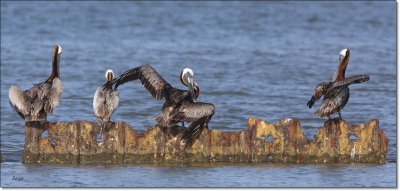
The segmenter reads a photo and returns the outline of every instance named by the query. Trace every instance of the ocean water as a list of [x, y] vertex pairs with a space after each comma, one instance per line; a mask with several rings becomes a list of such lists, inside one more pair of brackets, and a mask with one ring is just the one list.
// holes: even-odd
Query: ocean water
[[[160, 2], [21, 2], [1, 1], [1, 152], [4, 161], [1, 165], [1, 187], [8, 187], [395, 187], [397, 169], [396, 128], [396, 2]], [[179, 80], [180, 71], [185, 67], [194, 69], [194, 77], [202, 90], [198, 101], [214, 103], [217, 111], [209, 125], [211, 130], [238, 131], [245, 129], [248, 117], [256, 117], [273, 122], [285, 117], [294, 117], [299, 119], [305, 134], [310, 140], [325, 120], [313, 115], [320, 102], [310, 110], [306, 105], [317, 83], [330, 80], [336, 68], [340, 50], [348, 47], [352, 53], [345, 75], [370, 74], [370, 81], [350, 86], [351, 98], [342, 112], [343, 119], [352, 124], [367, 123], [369, 119], [379, 118], [381, 128], [390, 139], [387, 164], [294, 164], [251, 163], [241, 164], [224, 163], [210, 164], [72, 165], [27, 165], [21, 163], [24, 141], [24, 123], [8, 104], [8, 88], [13, 84], [25, 89], [45, 80], [51, 72], [51, 49], [54, 44], [60, 44], [63, 49], [61, 60], [61, 79], [64, 85], [60, 105], [47, 120], [52, 121], [96, 120], [91, 104], [95, 89], [105, 82], [104, 74], [107, 69], [112, 69], [117, 76], [129, 69], [145, 63], [151, 64], [171, 85], [184, 89]], [[155, 124], [153, 117], [158, 114], [163, 103], [152, 98], [138, 81], [120, 87], [120, 106], [111, 118], [115, 121], [126, 121], [135, 129], [142, 130]]]

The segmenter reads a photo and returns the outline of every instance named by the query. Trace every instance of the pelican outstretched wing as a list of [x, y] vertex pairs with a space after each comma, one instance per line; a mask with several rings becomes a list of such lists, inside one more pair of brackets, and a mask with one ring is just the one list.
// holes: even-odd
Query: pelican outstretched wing
[[20, 88], [12, 84], [9, 90], [9, 102], [10, 104], [17, 113], [24, 119], [26, 114], [27, 116], [29, 113], [29, 109], [27, 105], [24, 93]]
[[340, 92], [340, 88], [341, 89], [348, 86], [352, 84], [361, 83], [365, 82], [369, 80], [369, 76], [364, 74], [362, 75], [357, 75], [346, 78], [342, 80], [340, 80], [333, 82], [323, 82], [317, 85], [314, 91], [314, 95], [311, 98], [307, 104], [310, 108], [312, 107], [315, 102], [315, 101], [319, 100], [321, 96], [326, 96], [328, 97], [333, 96], [339, 92]]
[[308, 101], [307, 105], [310, 109], [312, 107], [315, 102], [316, 101], [320, 99], [322, 95], [323, 97], [326, 92], [326, 90], [330, 87], [331, 83], [329, 82], [323, 82], [319, 84], [315, 87], [314, 93], [309, 101]]
[[116, 78], [111, 81], [110, 83], [106, 83], [104, 86], [115, 84], [114, 88], [115, 90], [118, 86], [127, 82], [139, 79], [147, 90], [151, 93], [152, 96], [159, 100], [165, 97], [167, 92], [171, 88], [172, 88], [170, 84], [161, 77], [156, 70], [146, 63], [145, 65], [140, 66], [126, 71], [122, 74]]
[[327, 90], [327, 92], [329, 92], [334, 89], [339, 88], [346, 86], [348, 86], [352, 84], [361, 83], [365, 82], [369, 80], [369, 76], [365, 74], [361, 74], [363, 75], [355, 75], [350, 77], [344, 78], [346, 79], [336, 81], [331, 84], [331, 85]]

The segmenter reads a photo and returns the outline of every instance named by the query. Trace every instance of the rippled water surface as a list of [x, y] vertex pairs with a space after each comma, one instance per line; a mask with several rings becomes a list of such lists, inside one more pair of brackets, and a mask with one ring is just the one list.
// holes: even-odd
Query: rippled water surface
[[[207, 186], [216, 187], [296, 187], [301, 186], [324, 187], [396, 187], [396, 2], [172, 2], [7, 2], [1, 1], [1, 152], [5, 161], [1, 164], [1, 185], [5, 187], [75, 186], [80, 187], [162, 187], [166, 186], [179, 187]], [[365, 123], [374, 118], [379, 119], [381, 128], [389, 138], [388, 162], [382, 165], [366, 164], [323, 165], [231, 164], [206, 164], [87, 166], [25, 165], [20, 163], [24, 144], [23, 122], [8, 104], [8, 89], [12, 83], [26, 90], [33, 84], [44, 81], [51, 71], [51, 47], [55, 44], [62, 44], [61, 75], [64, 85], [60, 106], [48, 120], [53, 121], [95, 120], [92, 107], [92, 99], [95, 89], [105, 81], [104, 74], [107, 69], [113, 69], [117, 76], [127, 69], [149, 62], [168, 82], [177, 87], [184, 88], [179, 82], [179, 72], [185, 67], [191, 67], [195, 73], [195, 79], [202, 89], [199, 101], [210, 102], [216, 106], [216, 113], [210, 123], [210, 128], [228, 131], [243, 130], [249, 117], [257, 117], [273, 122], [285, 117], [299, 118], [305, 134], [310, 140], [324, 121], [313, 114], [316, 108], [308, 109], [306, 105], [316, 84], [322, 81], [330, 80], [336, 68], [339, 52], [342, 48], [349, 48], [352, 55], [345, 75], [370, 74], [370, 82], [350, 86], [351, 98], [341, 114], [346, 121], [354, 124]], [[116, 121], [126, 121], [137, 130], [142, 130], [154, 124], [153, 116], [157, 115], [163, 102], [156, 100], [137, 82], [120, 88], [120, 106], [111, 118]], [[12, 180], [13, 176], [24, 177], [21, 181]], [[380, 179], [372, 179], [372, 174]]]

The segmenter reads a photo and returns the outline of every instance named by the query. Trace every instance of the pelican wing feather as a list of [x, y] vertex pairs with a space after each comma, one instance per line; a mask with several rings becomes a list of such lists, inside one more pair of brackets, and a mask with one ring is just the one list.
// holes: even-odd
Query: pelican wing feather
[[114, 90], [118, 87], [118, 86], [127, 82], [139, 79], [147, 90], [151, 93], [152, 96], [159, 100], [164, 98], [166, 97], [168, 92], [172, 87], [167, 81], [163, 79], [160, 75], [154, 68], [147, 64], [140, 66], [126, 71], [122, 74], [116, 78], [111, 81], [111, 84], [115, 84]]

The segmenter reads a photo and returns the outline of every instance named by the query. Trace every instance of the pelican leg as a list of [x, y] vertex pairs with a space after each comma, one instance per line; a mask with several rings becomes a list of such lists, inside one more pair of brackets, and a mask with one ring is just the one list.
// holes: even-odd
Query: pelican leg
[[42, 120], [38, 120], [40, 121], [36, 121], [36, 125], [39, 127], [43, 127], [46, 123], [48, 121]]
[[41, 127], [42, 125], [41, 121], [33, 121], [34, 126], [37, 127]]
[[99, 145], [102, 145], [102, 134], [104, 127], [105, 129], [106, 122], [102, 121], [101, 122], [99, 121], [101, 125], [100, 131], [98, 135], [96, 136], [96, 140]]
[[102, 122], [100, 131], [100, 135], [102, 135], [102, 132], [105, 127], [106, 123], [107, 122]]
[[339, 117], [340, 121], [342, 119], [341, 116], [341, 111], [338, 112]]
[[184, 122], [182, 120], [182, 126], [185, 128]]

